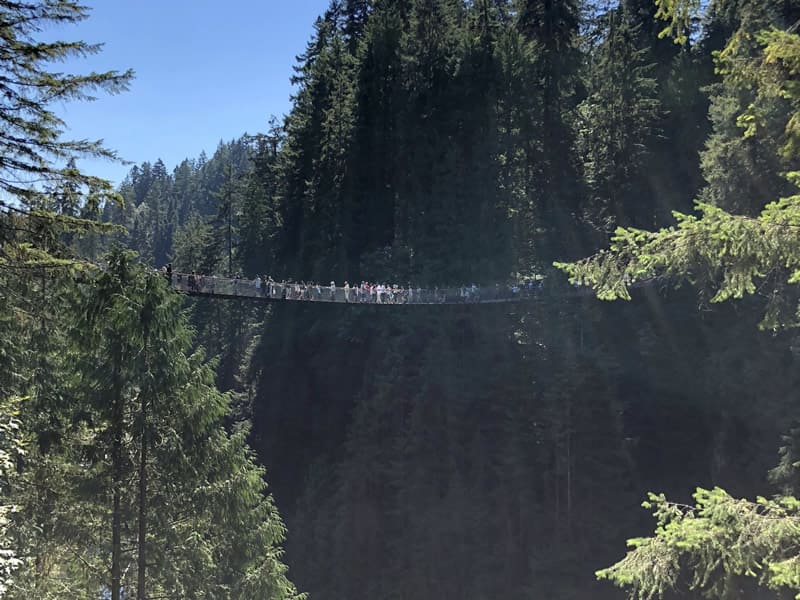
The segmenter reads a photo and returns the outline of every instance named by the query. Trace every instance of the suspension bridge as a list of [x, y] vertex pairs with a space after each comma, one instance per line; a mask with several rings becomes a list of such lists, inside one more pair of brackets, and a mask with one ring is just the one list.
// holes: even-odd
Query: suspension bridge
[[[531, 281], [507, 285], [447, 287], [424, 288], [410, 286], [406, 287], [379, 285], [336, 286], [333, 282], [329, 285], [288, 282], [279, 282], [178, 273], [166, 275], [173, 290], [191, 296], [229, 298], [242, 298], [267, 302], [305, 302], [386, 305], [494, 304], [525, 301], [537, 297], [543, 290], [542, 280]], [[592, 291], [587, 288], [574, 288], [574, 295], [591, 295]]]

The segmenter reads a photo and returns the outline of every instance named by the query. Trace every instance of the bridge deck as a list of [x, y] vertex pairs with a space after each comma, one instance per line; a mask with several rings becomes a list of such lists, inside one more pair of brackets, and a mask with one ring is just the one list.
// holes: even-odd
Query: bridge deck
[[[242, 298], [266, 302], [312, 302], [325, 303], [385, 305], [495, 304], [520, 302], [535, 298], [541, 291], [541, 284], [530, 287], [516, 285], [508, 286], [445, 288], [425, 289], [421, 288], [405, 289], [399, 288], [366, 294], [360, 289], [352, 288], [267, 282], [258, 287], [253, 280], [233, 279], [211, 276], [193, 276], [185, 274], [173, 274], [171, 284], [174, 290], [190, 296], [225, 298]], [[576, 295], [591, 295], [590, 289], [585, 292], [575, 289]]]

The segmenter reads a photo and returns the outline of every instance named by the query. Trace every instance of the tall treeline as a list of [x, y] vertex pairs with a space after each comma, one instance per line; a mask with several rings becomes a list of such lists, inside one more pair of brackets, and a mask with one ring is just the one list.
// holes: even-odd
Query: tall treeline
[[[517, 274], [542, 273], [553, 260], [582, 255], [597, 248], [614, 224], [656, 225], [667, 221], [671, 210], [689, 207], [702, 182], [697, 157], [708, 135], [706, 85], [713, 81], [710, 51], [719, 23], [708, 24], [692, 48], [658, 38], [649, 1], [627, 0], [616, 6], [605, 3], [493, 1], [334, 2], [315, 24], [314, 33], [296, 65], [294, 107], [281, 126], [273, 120], [268, 133], [220, 144], [214, 156], [184, 161], [169, 175], [161, 161], [135, 166], [120, 190], [127, 201], [123, 210], [111, 209], [105, 217], [128, 226], [130, 243], [157, 266], [176, 259], [181, 266], [315, 280], [387, 279], [429, 285], [499, 282]], [[199, 244], [180, 244], [188, 234], [219, 237], [216, 255], [203, 259], [183, 254], [199, 249]], [[229, 245], [235, 260], [226, 264]]]
[[[238, 391], [253, 419], [252, 437], [289, 527], [288, 558], [299, 588], [319, 599], [529, 598], [616, 598], [621, 593], [594, 581], [593, 572], [619, 557], [624, 539], [648, 526], [638, 504], [650, 488], [686, 499], [697, 484], [721, 485], [737, 493], [764, 493], [767, 470], [776, 463], [779, 437], [795, 416], [791, 402], [798, 359], [786, 339], [777, 344], [756, 332], [756, 302], [708, 313], [691, 294], [649, 287], [629, 306], [599, 306], [593, 300], [562, 300], [558, 276], [550, 276], [537, 302], [516, 307], [395, 307], [389, 311], [289, 303], [266, 308], [199, 300], [191, 310], [202, 343], [218, 357], [217, 386]], [[177, 269], [353, 284], [363, 279], [404, 285], [491, 284], [548, 272], [553, 261], [575, 259], [598, 250], [616, 226], [658, 227], [670, 224], [672, 210], [689, 211], [695, 198], [752, 211], [789, 189], [780, 173], [792, 167], [777, 156], [780, 134], [773, 126], [745, 139], [735, 117], [753, 100], [714, 69], [712, 57], [735, 33], [792, 25], [800, 4], [781, 0], [713, 3], [682, 46], [660, 37], [651, 0], [592, 2], [573, 0], [335, 0], [320, 18], [296, 65], [293, 108], [282, 124], [273, 122], [267, 133], [222, 144], [212, 158], [185, 162], [168, 175], [159, 163], [136, 167], [120, 190], [129, 201], [124, 211], [107, 217], [127, 224], [131, 243], [158, 266], [171, 259]], [[787, 108], [777, 101], [769, 109], [777, 124]]]

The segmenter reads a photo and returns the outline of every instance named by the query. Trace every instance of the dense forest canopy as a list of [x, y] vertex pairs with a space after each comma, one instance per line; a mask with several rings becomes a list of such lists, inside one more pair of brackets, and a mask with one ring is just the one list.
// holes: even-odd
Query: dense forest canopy
[[[43, 24], [85, 19], [87, 11], [69, 1], [0, 2], [0, 187], [11, 199], [0, 214], [0, 598], [298, 598], [345, 599], [642, 597], [782, 598], [798, 591], [798, 91], [800, 1], [720, 0], [332, 0], [296, 61], [292, 110], [264, 127], [170, 168], [155, 156], [135, 166], [115, 191], [77, 166], [83, 156], [114, 154], [93, 142], [58, 142], [63, 125], [49, 109], [62, 99], [124, 90], [131, 73], [94, 74], [85, 78], [47, 72], [53, 58], [99, 50], [83, 43], [40, 43]], [[374, 307], [183, 298], [170, 290], [162, 270], [295, 281], [480, 286], [546, 277], [531, 303], [375, 310]], [[629, 304], [561, 293], [570, 283], [590, 285], [600, 298], [630, 298]]]

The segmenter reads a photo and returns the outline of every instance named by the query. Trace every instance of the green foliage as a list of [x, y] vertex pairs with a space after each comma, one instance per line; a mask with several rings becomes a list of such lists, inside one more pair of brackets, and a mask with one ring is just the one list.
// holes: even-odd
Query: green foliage
[[619, 8], [604, 15], [597, 26], [603, 36], [589, 68], [588, 97], [577, 107], [578, 119], [577, 146], [583, 160], [586, 181], [591, 197], [586, 209], [599, 230], [604, 230], [609, 224], [626, 225], [652, 222], [653, 206], [641, 201], [641, 196], [649, 191], [646, 178], [641, 176], [650, 166], [648, 151], [653, 147], [662, 110], [658, 94], [658, 84], [653, 75], [655, 64], [647, 62], [648, 49], [637, 47], [641, 26], [633, 23], [630, 15]]
[[189, 273], [194, 271], [202, 273], [205, 260], [204, 251], [208, 246], [211, 240], [211, 228], [205, 220], [195, 213], [191, 213], [185, 224], [178, 229], [174, 238], [174, 249], [173, 266], [176, 272]]
[[66, 125], [52, 110], [53, 104], [74, 101], [92, 101], [96, 92], [117, 93], [126, 90], [133, 73], [113, 71], [83, 75], [66, 74], [53, 70], [54, 65], [69, 58], [82, 57], [99, 52], [102, 46], [81, 41], [41, 41], [42, 33], [51, 26], [81, 22], [88, 17], [88, 9], [78, 3], [63, 0], [34, 2], [0, 2], [0, 45], [3, 57], [3, 76], [1, 84], [0, 119], [3, 123], [0, 139], [0, 188], [6, 198], [0, 218], [0, 269], [27, 269], [34, 267], [62, 268], [69, 266], [74, 254], [72, 246], [81, 244], [92, 253], [96, 234], [119, 233], [120, 227], [98, 224], [95, 220], [103, 203], [115, 203], [120, 199], [109, 182], [81, 171], [75, 164], [78, 159], [88, 157], [117, 160], [115, 153], [107, 149], [98, 141], [81, 140], [73, 141], [61, 138]]
[[[569, 274], [573, 283], [591, 286], [602, 299], [630, 298], [628, 285], [662, 276], [716, 287], [710, 301], [717, 302], [759, 293], [767, 299], [763, 327], [775, 329], [798, 323], [792, 286], [798, 282], [797, 237], [800, 213], [800, 196], [795, 195], [797, 160], [792, 151], [792, 122], [796, 119], [798, 99], [792, 95], [793, 52], [797, 34], [770, 30], [755, 37], [752, 28], [765, 25], [768, 16], [759, 8], [743, 11], [742, 24], [716, 59], [723, 78], [712, 99], [711, 112], [715, 127], [702, 160], [708, 184], [696, 206], [699, 215], [674, 214], [679, 224], [654, 233], [631, 228], [617, 228], [610, 248], [579, 262], [555, 264]], [[779, 169], [788, 170], [782, 179]], [[783, 146], [776, 142], [783, 135]]]
[[[719, 55], [720, 72], [741, 87], [749, 87], [758, 91], [758, 96], [738, 117], [738, 124], [743, 128], [745, 138], [760, 135], [769, 118], [765, 114], [768, 100], [783, 100], [794, 110], [785, 121], [784, 140], [781, 152], [784, 157], [798, 156], [800, 130], [798, 126], [800, 102], [800, 90], [796, 81], [800, 70], [800, 36], [793, 32], [783, 30], [773, 27], [759, 32], [754, 36], [739, 32]], [[741, 61], [741, 46], [756, 43], [761, 53], [749, 61]]]
[[[51, 342], [64, 359], [54, 362], [60, 379], [35, 385], [30, 401], [42, 417], [26, 422], [36, 440], [25, 474], [12, 488], [12, 497], [24, 498], [24, 505], [12, 520], [26, 558], [10, 598], [90, 597], [108, 582], [108, 559], [129, 565], [138, 559], [126, 549], [142, 547], [135, 534], [145, 509], [146, 528], [147, 594], [156, 596], [238, 598], [261, 594], [269, 598], [297, 597], [279, 557], [285, 531], [246, 441], [247, 428], [240, 424], [229, 432], [223, 425], [230, 412], [230, 397], [215, 390], [212, 367], [204, 361], [202, 350], [194, 350], [179, 297], [170, 292], [163, 278], [139, 265], [130, 253], [113, 252], [106, 269], [68, 293], [78, 297], [63, 318], [74, 325], [71, 338], [56, 336]], [[129, 590], [138, 587], [132, 570], [123, 569], [119, 583]], [[143, 475], [146, 479], [144, 505], [138, 497]], [[108, 523], [113, 521], [120, 540], [113, 542]], [[137, 464], [145, 448], [147, 459]]]
[[[280, 547], [286, 532], [247, 442], [248, 425], [230, 420], [230, 397], [214, 388], [214, 373], [201, 348], [195, 348], [180, 302], [160, 275], [148, 271], [129, 253], [114, 249], [104, 270], [74, 259], [77, 250], [97, 258], [97, 233], [123, 234], [119, 225], [94, 222], [101, 210], [126, 225], [148, 259], [161, 263], [171, 256], [174, 230], [194, 212], [188, 196], [209, 216], [208, 199], [219, 186], [219, 173], [202, 171], [205, 196], [197, 194], [184, 165], [172, 180], [161, 161], [134, 174], [121, 194], [135, 201], [123, 207], [107, 182], [79, 171], [75, 160], [84, 157], [117, 158], [98, 142], [61, 140], [64, 123], [49, 109], [53, 102], [91, 100], [93, 91], [115, 93], [125, 90], [132, 72], [68, 75], [50, 71], [53, 63], [98, 52], [101, 46], [77, 42], [40, 42], [36, 39], [51, 25], [82, 21], [89, 10], [71, 1], [0, 2], [0, 44], [3, 54], [0, 190], [13, 201], [0, 214], [0, 524], [0, 596], [15, 598], [96, 598], [104, 587], [115, 600], [138, 587], [140, 597], [301, 598], [286, 577]], [[207, 224], [196, 216], [191, 222], [201, 238]]]
[[[768, 5], [744, 3], [737, 11], [739, 25], [715, 60], [721, 80], [712, 90], [710, 114], [714, 128], [702, 158], [707, 184], [696, 205], [698, 215], [675, 214], [678, 225], [651, 232], [630, 228], [617, 228], [609, 249], [576, 263], [556, 263], [575, 284], [592, 286], [600, 299], [630, 298], [629, 287], [661, 278], [687, 280], [705, 290], [712, 287], [712, 303], [758, 294], [765, 298], [766, 310], [760, 326], [774, 330], [798, 325], [797, 299], [800, 198], [795, 194], [797, 158], [794, 130], [798, 112], [796, 87], [798, 35], [775, 26], [792, 24], [786, 5], [783, 25]], [[718, 487], [709, 491], [701, 488], [694, 494], [694, 507], [667, 501], [665, 495], [652, 495], [644, 507], [653, 509], [658, 524], [654, 536], [629, 540], [632, 550], [617, 564], [597, 572], [598, 577], [630, 589], [630, 598], [664, 597], [669, 591], [686, 587], [716, 599], [741, 596], [743, 579], [750, 578], [771, 589], [791, 589], [800, 597], [798, 570], [798, 501], [790, 495], [753, 502], [732, 497]], [[688, 3], [660, 2], [658, 16], [673, 19], [665, 34], [674, 34], [686, 41], [681, 31], [693, 6]], [[786, 484], [793, 480], [793, 439], [789, 435], [780, 465], [772, 474]]]
[[794, 325], [797, 318], [782, 291], [790, 284], [797, 284], [800, 258], [797, 253], [800, 230], [800, 198], [796, 196], [769, 204], [758, 218], [732, 215], [713, 205], [698, 203], [699, 216], [675, 214], [679, 225], [655, 232], [619, 227], [612, 238], [612, 246], [592, 257], [573, 263], [555, 263], [568, 274], [573, 283], [592, 287], [602, 300], [630, 299], [629, 287], [638, 282], [648, 283], [658, 278], [685, 278], [694, 283], [716, 285], [711, 302], [740, 299], [749, 294], [761, 293], [767, 298], [767, 308], [761, 327], [773, 329]]
[[58, 187], [69, 185], [81, 190], [88, 189], [91, 195], [114, 196], [109, 182], [79, 171], [70, 160], [82, 157], [99, 157], [115, 159], [116, 155], [98, 142], [84, 140], [72, 141], [60, 139], [65, 124], [50, 108], [54, 103], [77, 100], [90, 101], [96, 91], [116, 93], [126, 90], [133, 73], [112, 71], [85, 75], [68, 75], [52, 70], [52, 65], [71, 57], [82, 57], [100, 52], [101, 45], [77, 41], [40, 41], [41, 32], [54, 25], [76, 23], [88, 18], [88, 8], [67, 0], [44, 1], [33, 0], [22, 2], [3, 1], [0, 5], [0, 20], [4, 24], [0, 32], [4, 76], [1, 88], [0, 117], [4, 124], [0, 138], [0, 153], [4, 157], [0, 169], [0, 190], [30, 202], [47, 198], [39, 184]]
[[[756, 30], [791, 25], [791, 2], [715, 3], [700, 26], [689, 18], [695, 5], [632, 0], [610, 3], [433, 0], [360, 2], [334, 0], [318, 21], [295, 70], [296, 96], [288, 118], [265, 134], [222, 144], [214, 156], [185, 161], [171, 173], [149, 162], [136, 167], [121, 188], [128, 205], [106, 210], [107, 220], [128, 225], [130, 243], [157, 267], [167, 260], [208, 273], [230, 271], [299, 279], [432, 283], [499, 282], [512, 275], [541, 273], [544, 265], [588, 255], [619, 225], [614, 249], [570, 268], [576, 281], [593, 282], [606, 297], [628, 294], [628, 286], [675, 275], [716, 287], [716, 299], [764, 292], [772, 301], [765, 327], [791, 324], [797, 200], [783, 173], [798, 170], [782, 147], [793, 101], [756, 78], [766, 68]], [[641, 491], [659, 486], [671, 495], [700, 480], [750, 494], [774, 459], [772, 441], [794, 416], [797, 357], [755, 330], [758, 314], [749, 301], [697, 314], [694, 295], [649, 287], [644, 300], [624, 307], [559, 296], [557, 278], [551, 276], [533, 303], [505, 310], [378, 314], [356, 307], [334, 315], [319, 306], [192, 300], [191, 319], [216, 365], [216, 388], [239, 391], [237, 411], [253, 410], [253, 441], [290, 525], [289, 558], [303, 587], [319, 598], [616, 598], [618, 591], [596, 582], [590, 571], [611, 561], [623, 533], [640, 527], [634, 508]], [[182, 522], [175, 539], [157, 514], [154, 576], [164, 590], [190, 596], [219, 573], [214, 550], [200, 532], [211, 531], [229, 556], [237, 551], [223, 509]], [[176, 490], [192, 490], [181, 469], [161, 463], [150, 471], [153, 491], [177, 480]], [[281, 525], [254, 510], [245, 517], [255, 537], [280, 535]], [[683, 45], [659, 38], [655, 11], [672, 15]], [[686, 214], [698, 197], [698, 215], [681, 215], [677, 226], [652, 234], [675, 211]], [[712, 55], [741, 29], [737, 48], [720, 53], [715, 74]], [[130, 462], [141, 448], [135, 426], [131, 430]], [[787, 68], [776, 53], [772, 79]], [[162, 563], [194, 576], [182, 580]], [[173, 422], [193, 421], [177, 408]]]
[[796, 592], [800, 599], [800, 574], [797, 547], [800, 537], [800, 501], [790, 496], [770, 500], [760, 497], [755, 502], [734, 498], [718, 487], [711, 490], [699, 488], [694, 495], [695, 505], [683, 505], [667, 501], [663, 494], [651, 494], [643, 506], [652, 510], [658, 524], [653, 537], [632, 539], [627, 542], [633, 549], [618, 563], [597, 573], [598, 578], [607, 579], [622, 587], [630, 588], [630, 597], [644, 600], [663, 597], [667, 591], [679, 588], [685, 580], [689, 589], [702, 591], [709, 598], [735, 598], [739, 588], [738, 579], [744, 577], [755, 578], [759, 584], [774, 589], [787, 588]]
[[[219, 145], [211, 159], [185, 160], [169, 173], [161, 160], [134, 166], [119, 188], [125, 206], [105, 205], [102, 217], [105, 222], [124, 226], [128, 232], [112, 238], [137, 251], [144, 261], [159, 267], [174, 261], [181, 269], [207, 272], [228, 271], [230, 249], [230, 271], [237, 272], [244, 266], [257, 266], [252, 275], [264, 266], [263, 252], [253, 247], [252, 235], [259, 241], [262, 234], [268, 239], [274, 222], [258, 218], [262, 200], [270, 203], [275, 185], [267, 189], [267, 195], [258, 195], [259, 175], [264, 172], [263, 161], [264, 146], [260, 147], [246, 135], [239, 139]], [[244, 213], [242, 208], [246, 203], [248, 210]]]
[[[17, 397], [10, 397], [0, 396], [0, 497], [6, 498], [10, 484], [16, 474], [18, 460], [25, 455], [25, 446], [21, 431], [20, 410], [21, 399]], [[19, 508], [11, 504], [2, 504], [0, 508], [0, 597], [4, 597], [13, 583], [12, 574], [22, 563], [15, 550], [13, 536], [9, 527], [11, 515]]]
[[701, 6], [701, 0], [655, 0], [655, 4], [657, 8], [656, 18], [667, 21], [668, 25], [661, 31], [660, 37], [671, 37], [679, 44], [685, 44], [688, 40], [688, 32], [691, 22], [697, 11]]

